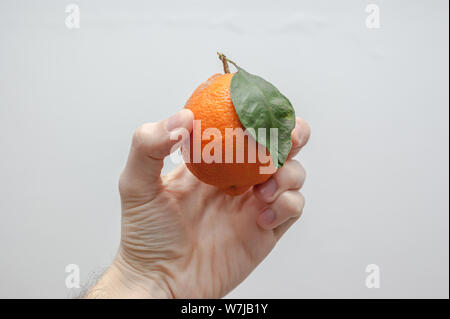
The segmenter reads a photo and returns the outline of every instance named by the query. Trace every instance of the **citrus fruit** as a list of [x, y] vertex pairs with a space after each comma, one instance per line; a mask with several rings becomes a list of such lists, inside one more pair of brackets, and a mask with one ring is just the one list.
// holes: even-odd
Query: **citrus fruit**
[[[223, 63], [225, 74], [215, 74], [197, 88], [184, 106], [193, 112], [195, 121], [189, 144], [183, 146], [182, 154], [187, 167], [195, 176], [203, 182], [217, 187], [227, 194], [234, 196], [241, 194], [254, 185], [265, 182], [278, 168], [282, 166], [292, 145], [291, 132], [295, 124], [295, 113], [288, 99], [281, 94], [274, 86], [261, 78], [247, 72], [226, 58], [223, 54], [218, 54]], [[228, 62], [232, 63], [239, 70], [234, 73], [229, 73]]]

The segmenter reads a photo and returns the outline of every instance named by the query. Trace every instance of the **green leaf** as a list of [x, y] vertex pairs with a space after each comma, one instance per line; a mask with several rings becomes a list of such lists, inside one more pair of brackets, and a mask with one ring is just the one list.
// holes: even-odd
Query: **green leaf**
[[[295, 126], [295, 112], [289, 100], [279, 92], [279, 90], [270, 83], [258, 76], [253, 75], [238, 67], [238, 72], [233, 76], [230, 87], [231, 98], [241, 123], [256, 140], [267, 148], [271, 155], [277, 168], [281, 167], [285, 161], [290, 151], [292, 144], [291, 132]], [[278, 143], [271, 143], [270, 138], [270, 128], [276, 128], [278, 132]], [[265, 128], [265, 134], [258, 134], [258, 128]]]

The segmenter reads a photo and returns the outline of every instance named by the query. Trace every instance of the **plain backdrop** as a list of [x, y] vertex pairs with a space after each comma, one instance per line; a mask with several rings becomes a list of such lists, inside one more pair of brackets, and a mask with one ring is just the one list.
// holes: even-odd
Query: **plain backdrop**
[[[244, 68], [269, 80], [291, 100], [297, 115], [309, 121], [313, 132], [309, 145], [297, 157], [307, 169], [308, 178], [303, 191], [307, 200], [303, 217], [285, 236], [269, 256], [229, 297], [346, 298], [449, 297], [448, 141], [449, 83], [448, 0], [424, 1], [377, 0], [307, 1], [117, 1], [95, 0], [72, 1], [80, 8], [80, 29], [68, 29], [65, 24], [67, 1], [0, 0], [0, 298], [76, 297], [80, 290], [66, 288], [66, 265], [75, 264], [80, 267], [82, 283], [89, 285], [109, 265], [117, 250], [120, 233], [120, 206], [117, 185], [118, 177], [126, 159], [132, 133], [141, 123], [161, 120], [180, 110], [196, 86], [222, 68], [215, 51], [222, 51]], [[366, 5], [376, 3], [380, 10], [380, 29], [366, 27]], [[365, 284], [368, 264], [376, 264], [380, 270], [380, 289], [368, 289]], [[168, 162], [165, 171], [175, 166]]]

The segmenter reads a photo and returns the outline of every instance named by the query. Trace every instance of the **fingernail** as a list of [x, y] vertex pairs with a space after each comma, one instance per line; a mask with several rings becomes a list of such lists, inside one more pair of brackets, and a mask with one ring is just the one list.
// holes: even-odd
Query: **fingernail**
[[263, 225], [270, 225], [274, 222], [275, 218], [275, 213], [270, 209], [265, 209], [259, 216], [259, 223]]
[[172, 131], [178, 128], [182, 127], [184, 114], [183, 113], [184, 110], [181, 110], [172, 116], [168, 119], [166, 124], [166, 128], [168, 131]]
[[260, 186], [258, 190], [262, 197], [266, 199], [270, 199], [275, 193], [278, 187], [276, 181], [272, 178]]

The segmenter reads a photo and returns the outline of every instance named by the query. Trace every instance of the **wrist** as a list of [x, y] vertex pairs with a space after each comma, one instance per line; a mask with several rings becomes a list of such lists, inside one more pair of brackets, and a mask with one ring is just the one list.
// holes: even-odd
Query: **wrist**
[[157, 279], [143, 274], [136, 270], [124, 260], [119, 250], [119, 252], [113, 262], [99, 280], [95, 286], [91, 288], [84, 298], [108, 298], [119, 299], [123, 298], [142, 299], [163, 299], [172, 298], [172, 295], [169, 289], [165, 289]]

